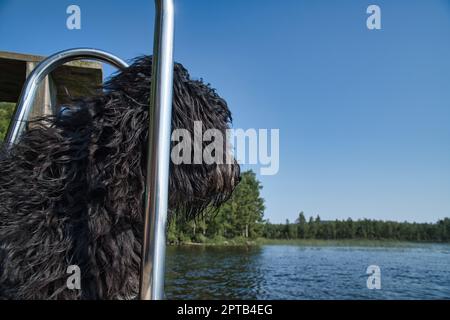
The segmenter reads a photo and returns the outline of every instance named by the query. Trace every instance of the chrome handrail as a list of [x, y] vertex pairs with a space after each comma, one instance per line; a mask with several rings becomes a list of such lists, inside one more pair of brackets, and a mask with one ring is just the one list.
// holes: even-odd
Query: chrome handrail
[[9, 127], [5, 140], [5, 144], [7, 148], [11, 148], [20, 139], [32, 108], [34, 99], [40, 83], [48, 75], [59, 66], [74, 60], [82, 60], [87, 59], [99, 61], [107, 63], [120, 69], [127, 68], [128, 64], [124, 61], [110, 53], [101, 50], [90, 48], [77, 48], [62, 51], [48, 57], [39, 63], [33, 70], [27, 78], [18, 101], [17, 106]]
[[165, 258], [167, 212], [168, 208], [169, 173], [170, 155], [171, 118], [172, 108], [173, 70], [174, 5], [172, 0], [155, 0], [156, 16], [155, 24], [150, 109], [150, 128], [149, 132], [145, 202], [145, 212], [144, 235], [142, 246], [142, 260], [139, 297], [143, 300], [159, 300], [164, 298]]

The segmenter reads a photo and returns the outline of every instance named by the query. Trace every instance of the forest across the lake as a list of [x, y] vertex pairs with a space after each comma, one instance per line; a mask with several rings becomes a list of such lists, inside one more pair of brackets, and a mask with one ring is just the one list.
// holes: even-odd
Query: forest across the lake
[[343, 240], [354, 240], [358, 243], [377, 240], [396, 241], [431, 242], [450, 242], [450, 219], [446, 218], [433, 223], [424, 223], [385, 221], [368, 219], [354, 220], [350, 218], [346, 220], [322, 220], [319, 215], [307, 218], [303, 212], [299, 212], [297, 220], [291, 222], [287, 219], [285, 223], [272, 223], [264, 218], [264, 199], [260, 196], [261, 185], [254, 172], [248, 171], [241, 174], [241, 182], [237, 187], [231, 198], [217, 210], [202, 215], [194, 219], [186, 219], [182, 214], [172, 217], [169, 224], [168, 241], [173, 244], [188, 243], [233, 244], [246, 243], [250, 240], [263, 239], [263, 243], [269, 240], [310, 240], [309, 244], [313, 240]]

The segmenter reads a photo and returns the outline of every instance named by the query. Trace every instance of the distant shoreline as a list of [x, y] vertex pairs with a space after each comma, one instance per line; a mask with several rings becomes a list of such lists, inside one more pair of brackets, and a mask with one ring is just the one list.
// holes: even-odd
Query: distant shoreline
[[178, 246], [250, 246], [273, 245], [286, 245], [312, 247], [355, 247], [359, 246], [366, 247], [411, 247], [423, 245], [438, 244], [450, 244], [449, 242], [426, 242], [395, 240], [378, 240], [356, 239], [328, 240], [306, 239], [272, 239], [260, 238], [251, 240], [242, 238], [236, 238], [234, 239], [229, 239], [217, 241], [208, 239], [207, 241], [201, 243], [199, 242], [186, 242], [175, 244], [169, 244], [169, 246], [177, 247]]

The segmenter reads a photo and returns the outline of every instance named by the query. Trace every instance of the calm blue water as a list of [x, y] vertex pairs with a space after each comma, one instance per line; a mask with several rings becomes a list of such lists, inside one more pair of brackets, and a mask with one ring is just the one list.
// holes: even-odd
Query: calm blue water
[[[312, 247], [284, 245], [270, 245], [258, 247], [168, 247], [167, 258], [166, 295], [168, 299], [450, 299], [450, 245], [428, 244], [411, 247]], [[366, 270], [369, 265], [378, 265], [381, 270], [381, 290], [367, 290], [367, 277]]]

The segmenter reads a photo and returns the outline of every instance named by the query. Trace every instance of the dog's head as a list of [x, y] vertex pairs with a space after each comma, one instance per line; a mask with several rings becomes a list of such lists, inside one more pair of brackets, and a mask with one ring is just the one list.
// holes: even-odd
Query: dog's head
[[[190, 217], [210, 206], [215, 207], [227, 200], [239, 181], [240, 169], [236, 161], [231, 157], [228, 148], [226, 132], [229, 128], [232, 120], [230, 111], [225, 100], [220, 97], [213, 88], [199, 80], [191, 79], [186, 69], [180, 64], [176, 63], [174, 69], [173, 101], [172, 116], [172, 142], [170, 172], [169, 207], [174, 212], [181, 212]], [[131, 66], [117, 74], [105, 84], [104, 88], [108, 93], [108, 98], [104, 112], [109, 113], [114, 112], [116, 100], [127, 100], [129, 110], [123, 110], [119, 125], [128, 126], [118, 131], [124, 134], [124, 130], [130, 131], [128, 144], [141, 144], [141, 147], [147, 147], [147, 134], [143, 128], [148, 128], [148, 112], [150, 97], [150, 90], [152, 59], [148, 55], [135, 60]], [[140, 158], [141, 168], [145, 167], [146, 158]], [[207, 135], [206, 140], [202, 139], [202, 133]], [[129, 109], [129, 104], [137, 107]], [[213, 161], [207, 158], [212, 155]], [[147, 150], [142, 150], [145, 155]]]

